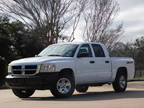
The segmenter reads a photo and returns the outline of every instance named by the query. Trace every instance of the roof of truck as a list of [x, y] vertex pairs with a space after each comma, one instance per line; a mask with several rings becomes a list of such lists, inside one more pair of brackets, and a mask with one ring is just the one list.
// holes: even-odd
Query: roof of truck
[[56, 44], [101, 44], [103, 43], [95, 42], [63, 42], [59, 43]]

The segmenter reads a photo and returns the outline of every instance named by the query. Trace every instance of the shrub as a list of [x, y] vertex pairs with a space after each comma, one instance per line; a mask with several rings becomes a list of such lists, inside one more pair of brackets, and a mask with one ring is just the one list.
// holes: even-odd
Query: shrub
[[7, 64], [5, 58], [4, 58], [0, 56], [0, 88], [3, 84], [4, 85], [5, 80], [4, 82], [5, 79], [6, 74], [7, 76]]

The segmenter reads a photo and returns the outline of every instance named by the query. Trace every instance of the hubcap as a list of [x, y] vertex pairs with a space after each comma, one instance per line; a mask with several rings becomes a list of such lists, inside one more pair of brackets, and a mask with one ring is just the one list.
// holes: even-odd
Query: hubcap
[[60, 78], [57, 83], [57, 88], [58, 92], [62, 94], [66, 94], [70, 91], [71, 87], [71, 83], [70, 83], [69, 79], [65, 78]]
[[21, 94], [22, 93], [24, 94], [28, 92], [25, 90], [21, 90]]
[[126, 85], [126, 80], [124, 76], [121, 76], [119, 81], [120, 85], [121, 88], [124, 89]]

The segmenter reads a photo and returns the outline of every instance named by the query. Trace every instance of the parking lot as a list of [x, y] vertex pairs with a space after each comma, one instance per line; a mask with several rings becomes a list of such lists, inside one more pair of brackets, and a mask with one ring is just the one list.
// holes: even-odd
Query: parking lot
[[144, 81], [140, 81], [142, 82], [129, 82], [127, 91], [124, 93], [114, 93], [112, 87], [110, 86], [94, 87], [89, 88], [88, 92], [84, 94], [75, 92], [73, 96], [69, 98], [63, 99], [58, 99], [54, 98], [48, 90], [42, 91], [36, 91], [34, 95], [32, 97], [25, 99], [20, 99], [14, 96], [11, 90], [0, 90], [0, 107], [3, 108], [9, 108], [7, 107], [16, 108], [58, 108], [58, 107], [61, 108], [143, 108], [144, 106]]

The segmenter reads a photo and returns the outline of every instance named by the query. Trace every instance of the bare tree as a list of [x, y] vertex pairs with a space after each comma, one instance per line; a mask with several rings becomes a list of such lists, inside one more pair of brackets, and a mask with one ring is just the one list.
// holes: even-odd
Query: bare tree
[[119, 36], [123, 33], [122, 30], [122, 24], [118, 24], [120, 25], [114, 27], [113, 25], [113, 21], [115, 17], [119, 10], [119, 4], [114, 0], [88, 0], [87, 3], [87, 8], [86, 6], [84, 13], [83, 11], [85, 26], [83, 35], [83, 39], [86, 41], [97, 42], [101, 42], [103, 43], [109, 48], [118, 40]]
[[84, 10], [85, 0], [1, 0], [0, 3], [0, 9], [2, 12], [6, 12], [12, 17], [22, 21], [23, 22], [31, 29], [37, 29], [37, 30], [40, 34], [41, 37], [43, 41], [43, 44], [47, 46], [48, 45], [55, 43], [57, 43], [59, 38], [62, 37], [64, 29], [68, 27], [73, 25], [73, 30], [70, 36], [67, 40], [69, 41], [73, 41], [74, 39], [74, 31], [76, 30], [82, 11]]

